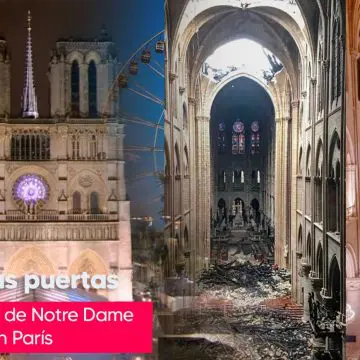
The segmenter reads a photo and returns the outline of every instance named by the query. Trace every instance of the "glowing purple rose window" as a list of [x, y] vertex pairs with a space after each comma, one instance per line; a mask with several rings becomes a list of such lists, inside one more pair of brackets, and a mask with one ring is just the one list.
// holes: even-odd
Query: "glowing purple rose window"
[[18, 179], [14, 185], [13, 190], [13, 195], [16, 200], [23, 200], [26, 204], [35, 203], [39, 201], [45, 201], [48, 196], [48, 186], [45, 180], [41, 176], [33, 174], [28, 174], [22, 176]]

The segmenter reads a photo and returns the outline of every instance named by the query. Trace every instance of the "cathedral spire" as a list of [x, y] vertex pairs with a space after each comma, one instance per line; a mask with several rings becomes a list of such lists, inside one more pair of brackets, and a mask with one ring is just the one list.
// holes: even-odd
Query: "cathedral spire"
[[39, 114], [38, 115], [37, 102], [34, 85], [33, 72], [32, 45], [31, 29], [31, 13], [29, 9], [28, 14], [28, 34], [26, 51], [25, 68], [25, 77], [23, 94], [22, 103], [22, 116], [27, 117], [38, 118]]

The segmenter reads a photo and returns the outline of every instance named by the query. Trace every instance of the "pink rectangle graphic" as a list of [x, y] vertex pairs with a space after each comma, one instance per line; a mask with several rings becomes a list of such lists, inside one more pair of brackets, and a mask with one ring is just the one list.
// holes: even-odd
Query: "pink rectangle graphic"
[[112, 353], [116, 354], [123, 353], [152, 353], [152, 328], [153, 304], [149, 302], [93, 302], [89, 303], [79, 302], [63, 302], [59, 303], [49, 302], [40, 303], [20, 302], [9, 302], [0, 303], [0, 347], [1, 353]]

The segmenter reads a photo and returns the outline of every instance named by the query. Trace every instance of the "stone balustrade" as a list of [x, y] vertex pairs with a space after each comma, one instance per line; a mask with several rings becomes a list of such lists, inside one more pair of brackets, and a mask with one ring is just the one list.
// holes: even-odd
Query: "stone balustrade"
[[81, 222], [88, 221], [93, 222], [116, 221], [119, 219], [118, 214], [87, 214], [83, 213], [77, 214], [59, 214], [59, 212], [55, 210], [51, 210], [43, 211], [38, 214], [25, 214], [24, 212], [17, 210], [10, 210], [5, 213], [7, 214], [0, 215], [0, 221], [19, 221], [23, 222], [44, 221], [70, 221]]
[[119, 222], [93, 222], [89, 221], [85, 222], [76, 222], [72, 223], [59, 221], [55, 223], [39, 222], [25, 222], [2, 223], [0, 221], [0, 241], [86, 241], [109, 240], [120, 240]]

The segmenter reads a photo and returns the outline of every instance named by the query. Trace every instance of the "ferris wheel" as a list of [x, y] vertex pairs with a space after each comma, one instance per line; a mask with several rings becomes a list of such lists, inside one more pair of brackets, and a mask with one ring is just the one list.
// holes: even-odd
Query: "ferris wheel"
[[164, 170], [164, 130], [165, 102], [164, 83], [165, 79], [164, 68], [164, 60], [165, 46], [163, 30], [146, 41], [136, 50], [120, 68], [109, 91], [106, 106], [104, 113], [111, 113], [108, 109], [115, 109], [115, 117], [121, 122], [125, 124], [124, 152], [126, 164], [126, 186], [132, 209], [132, 220], [146, 221], [151, 225], [156, 218], [160, 219], [163, 206], [163, 186], [162, 182]]

